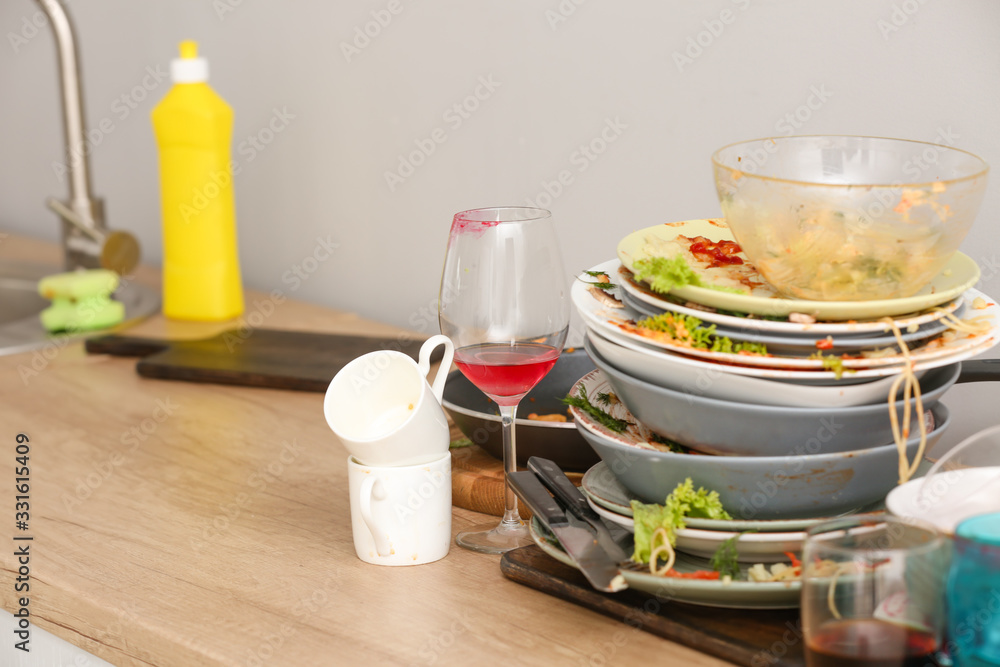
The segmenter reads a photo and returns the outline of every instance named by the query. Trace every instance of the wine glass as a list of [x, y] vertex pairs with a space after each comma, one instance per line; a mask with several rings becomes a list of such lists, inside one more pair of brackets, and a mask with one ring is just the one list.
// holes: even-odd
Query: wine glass
[[[500, 406], [505, 476], [516, 470], [514, 420], [518, 403], [550, 370], [559, 357], [568, 332], [569, 304], [563, 265], [550, 211], [521, 207], [499, 207], [464, 211], [453, 216], [439, 298], [439, 322], [442, 333], [452, 338], [455, 346], [454, 362], [465, 376]], [[487, 553], [501, 553], [531, 543], [526, 526], [518, 514], [516, 497], [508, 486], [505, 491], [505, 513], [499, 525], [483, 525], [458, 535], [455, 542], [466, 549]]]

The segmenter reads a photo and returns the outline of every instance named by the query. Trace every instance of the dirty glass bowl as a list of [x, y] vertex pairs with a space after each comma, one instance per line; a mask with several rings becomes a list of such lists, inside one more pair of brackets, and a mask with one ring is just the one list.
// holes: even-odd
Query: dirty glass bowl
[[968, 233], [985, 194], [988, 165], [976, 155], [944, 145], [897, 139], [835, 135], [775, 137], [737, 143], [719, 149], [712, 158], [716, 186], [722, 209], [736, 240], [765, 279], [784, 295], [802, 299], [846, 301], [900, 298], [915, 294], [940, 272]]

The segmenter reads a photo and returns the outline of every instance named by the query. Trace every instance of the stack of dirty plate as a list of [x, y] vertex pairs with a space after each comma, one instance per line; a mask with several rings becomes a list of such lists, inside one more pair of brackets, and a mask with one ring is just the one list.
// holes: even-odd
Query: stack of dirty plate
[[[618, 259], [602, 263], [581, 275], [572, 288], [572, 301], [587, 327], [586, 347], [599, 370], [582, 378], [572, 393], [585, 396], [603, 415], [574, 408], [577, 428], [603, 459], [603, 464], [628, 495], [644, 502], [662, 502], [671, 490], [690, 476], [695, 486], [718, 492], [726, 510], [739, 520], [798, 521], [841, 514], [878, 502], [899, 482], [900, 452], [894, 440], [891, 412], [904, 425], [907, 404], [913, 419], [904, 448], [911, 464], [921, 446], [919, 420], [923, 418], [927, 434], [924, 450], [928, 452], [949, 425], [949, 411], [938, 399], [962, 376], [962, 361], [992, 348], [1000, 339], [1000, 310], [992, 299], [972, 287], [980, 277], [975, 261], [958, 252], [929, 285], [913, 297], [855, 302], [809, 301], [779, 297], [743, 258], [729, 280], [719, 280], [720, 271], [704, 271], [704, 257], [684, 256], [687, 272], [678, 271], [668, 292], [633, 275], [638, 259], [669, 256], [677, 238], [702, 240], [709, 251], [733, 239], [723, 220], [698, 220], [657, 226], [632, 233], [618, 245]], [[898, 380], [909, 368], [920, 381], [922, 415], [914, 396], [905, 401]]]

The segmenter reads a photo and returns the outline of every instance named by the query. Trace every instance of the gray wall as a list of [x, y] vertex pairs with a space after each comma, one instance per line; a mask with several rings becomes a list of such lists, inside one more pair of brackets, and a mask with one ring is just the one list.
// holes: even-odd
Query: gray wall
[[[79, 29], [89, 126], [112, 128], [96, 134], [92, 158], [95, 192], [107, 199], [109, 224], [136, 232], [149, 261], [160, 261], [157, 166], [148, 113], [170, 84], [147, 76], [148, 69], [164, 72], [179, 39], [195, 38], [212, 64], [212, 84], [236, 109], [234, 156], [242, 166], [236, 181], [240, 250], [246, 285], [420, 329], [436, 332], [435, 300], [451, 214], [463, 208], [537, 200], [562, 171], [568, 183], [541, 200], [556, 214], [568, 270], [576, 271], [613, 257], [618, 238], [644, 225], [720, 214], [708, 163], [712, 149], [735, 140], [789, 132], [870, 134], [934, 141], [943, 130], [960, 146], [1000, 165], [1000, 4], [994, 0], [736, 0], [612, 2], [608, 0], [371, 0], [363, 2], [232, 0], [71, 0], [68, 5]], [[47, 26], [31, 35], [37, 6], [29, 0], [7, 0], [0, 8], [4, 44], [0, 45], [0, 228], [55, 240], [57, 223], [42, 201], [67, 190], [54, 165], [63, 160], [53, 42]], [[995, 173], [981, 214], [963, 249], [983, 267], [982, 289], [1000, 296], [1000, 234], [995, 225], [1000, 189]], [[387, 183], [386, 175], [438, 129], [439, 145], [401, 182]], [[320, 237], [340, 246], [302, 282], [288, 272], [314, 254]], [[579, 148], [598, 140], [608, 125], [606, 150], [590, 159]], [[275, 112], [288, 115], [280, 132], [268, 134]], [[351, 42], [367, 28], [376, 36]], [[250, 136], [271, 142], [254, 149]], [[981, 396], [989, 389], [954, 389]]]

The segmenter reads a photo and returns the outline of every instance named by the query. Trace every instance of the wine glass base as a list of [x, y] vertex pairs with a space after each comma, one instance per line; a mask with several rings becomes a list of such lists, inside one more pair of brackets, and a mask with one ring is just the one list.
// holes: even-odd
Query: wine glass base
[[515, 524], [507, 524], [503, 522], [499, 524], [486, 524], [475, 526], [472, 530], [459, 533], [456, 538], [456, 544], [466, 549], [480, 553], [501, 554], [517, 548], [530, 545], [534, 543], [524, 522], [520, 521]]

